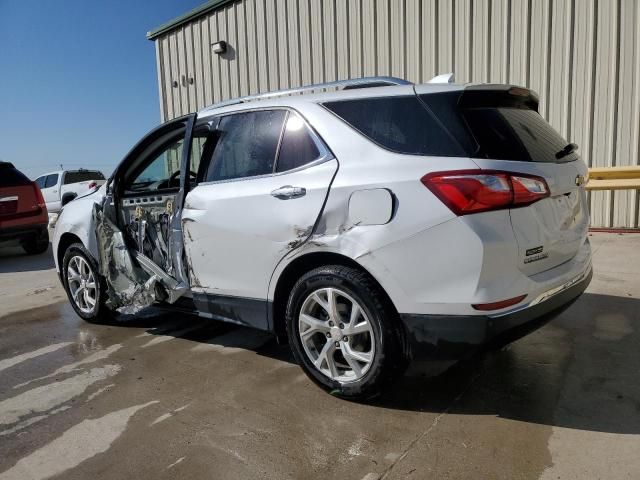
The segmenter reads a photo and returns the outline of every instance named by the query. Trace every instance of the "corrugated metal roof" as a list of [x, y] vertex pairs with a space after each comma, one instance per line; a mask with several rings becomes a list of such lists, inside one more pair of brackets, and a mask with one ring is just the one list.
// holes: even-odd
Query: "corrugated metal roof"
[[221, 7], [236, 0], [210, 0], [205, 3], [189, 11], [184, 14], [169, 21], [146, 33], [147, 39], [153, 40], [164, 33], [169, 31], [189, 21], [206, 13]]

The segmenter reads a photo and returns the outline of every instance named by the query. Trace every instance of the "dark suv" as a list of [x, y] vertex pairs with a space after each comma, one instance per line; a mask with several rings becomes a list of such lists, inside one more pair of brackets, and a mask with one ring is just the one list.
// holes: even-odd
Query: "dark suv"
[[15, 168], [13, 164], [6, 162], [0, 162], [0, 241], [17, 240], [28, 254], [37, 254], [45, 252], [48, 248], [49, 240], [47, 227], [48, 223], [48, 214], [43, 196], [37, 184], [31, 181], [23, 174]]

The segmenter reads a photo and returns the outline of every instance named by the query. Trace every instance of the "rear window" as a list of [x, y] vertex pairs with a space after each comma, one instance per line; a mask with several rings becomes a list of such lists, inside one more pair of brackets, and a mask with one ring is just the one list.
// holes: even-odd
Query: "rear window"
[[31, 184], [31, 181], [27, 177], [10, 164], [0, 164], [0, 187], [18, 186]]
[[574, 152], [556, 157], [569, 143], [537, 113], [537, 101], [527, 94], [528, 90], [514, 89], [519, 94], [512, 94], [506, 91], [468, 90], [464, 92], [453, 92], [421, 95], [421, 99], [433, 113], [439, 117], [452, 134], [461, 139], [469, 145], [476, 144], [469, 156], [476, 158], [521, 161], [544, 162], [563, 162], [575, 160], [578, 155]]
[[64, 185], [69, 184], [82, 182], [94, 180], [104, 180], [105, 178], [101, 172], [97, 171], [70, 171], [65, 174], [64, 181]]
[[517, 89], [515, 94], [506, 91], [486, 90], [472, 90], [427, 94], [418, 96], [371, 98], [325, 103], [326, 107], [368, 138], [388, 150], [405, 154], [440, 156], [459, 156], [488, 159], [543, 162], [562, 162], [575, 160], [578, 155], [574, 152], [556, 157], [569, 143], [537, 113], [537, 101], [527, 90]]

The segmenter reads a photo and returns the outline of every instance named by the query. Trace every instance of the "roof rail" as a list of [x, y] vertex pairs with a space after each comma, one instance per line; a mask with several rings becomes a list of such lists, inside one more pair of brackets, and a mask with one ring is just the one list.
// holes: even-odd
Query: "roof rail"
[[211, 110], [231, 105], [249, 102], [252, 101], [284, 96], [304, 93], [322, 89], [335, 88], [350, 89], [376, 87], [399, 85], [412, 85], [413, 83], [403, 79], [389, 76], [379, 76], [375, 77], [365, 77], [354, 79], [333, 81], [324, 83], [314, 84], [293, 88], [251, 95], [219, 102], [203, 109], [203, 111]]

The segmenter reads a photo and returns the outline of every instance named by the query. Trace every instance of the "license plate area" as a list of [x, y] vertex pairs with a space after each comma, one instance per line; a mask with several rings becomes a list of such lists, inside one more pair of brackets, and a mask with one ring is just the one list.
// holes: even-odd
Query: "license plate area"
[[12, 214], [16, 213], [18, 204], [18, 196], [9, 196], [5, 197], [0, 197], [0, 215], [5, 215]]

